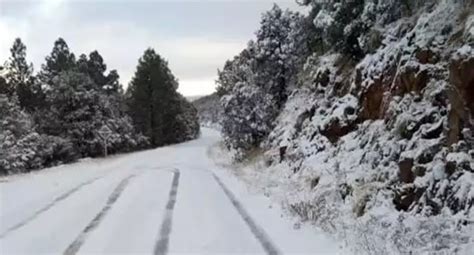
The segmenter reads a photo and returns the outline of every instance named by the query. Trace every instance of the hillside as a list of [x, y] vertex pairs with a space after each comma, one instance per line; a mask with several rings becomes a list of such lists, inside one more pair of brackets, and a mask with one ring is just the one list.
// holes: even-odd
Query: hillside
[[215, 93], [205, 96], [200, 97], [197, 99], [192, 101], [192, 103], [197, 110], [200, 124], [204, 126], [213, 127], [218, 128], [219, 124], [218, 125], [221, 114], [221, 109], [219, 101], [219, 96]]
[[325, 5], [317, 1], [300, 1], [309, 7], [307, 15], [281, 10], [276, 6], [262, 16], [261, 27], [242, 53], [226, 63], [219, 75], [219, 80], [223, 115], [221, 121], [226, 146], [234, 158], [238, 174], [251, 185], [284, 204], [287, 209], [302, 220], [313, 223], [342, 240], [355, 252], [365, 254], [400, 254], [415, 253], [466, 254], [474, 248], [474, 159], [474, 5], [472, 1], [457, 1], [433, 0], [420, 2], [396, 1], [328, 1]]

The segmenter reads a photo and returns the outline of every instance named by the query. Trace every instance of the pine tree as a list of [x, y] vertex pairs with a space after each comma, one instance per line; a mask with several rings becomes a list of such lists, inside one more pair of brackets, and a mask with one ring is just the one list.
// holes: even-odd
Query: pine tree
[[[106, 65], [97, 51], [92, 52], [89, 56], [81, 55], [76, 63], [73, 53], [69, 51], [66, 43], [61, 38], [56, 41], [51, 55], [46, 57], [46, 61], [39, 75], [43, 86], [36, 82], [32, 75], [32, 67], [26, 63], [26, 47], [18, 38], [11, 50], [12, 56], [7, 63], [7, 69], [0, 69], [0, 174], [7, 174], [27, 171], [57, 164], [69, 162], [81, 157], [102, 155], [103, 145], [97, 132], [102, 126], [106, 126], [112, 131], [108, 143], [108, 149], [110, 153], [131, 151], [147, 146], [148, 142], [147, 138], [135, 131], [132, 121], [126, 114], [124, 105], [124, 97], [118, 74], [114, 69], [106, 74]], [[24, 103], [24, 107], [20, 107], [20, 102]]]
[[77, 64], [80, 71], [88, 75], [93, 81], [97, 85], [97, 89], [103, 89], [101, 88], [107, 84], [107, 78], [104, 74], [107, 69], [107, 67], [103, 60], [102, 56], [96, 51], [94, 51], [89, 54], [89, 58], [84, 54], [80, 55]]
[[16, 93], [12, 96], [8, 97], [4, 94], [0, 94], [0, 173], [4, 174], [23, 171], [27, 168], [25, 162], [22, 158], [22, 154], [17, 145], [19, 140], [23, 137], [27, 136], [30, 131], [31, 131], [33, 124], [30, 117], [20, 109]]
[[50, 55], [46, 57], [46, 63], [42, 65], [42, 69], [39, 75], [40, 80], [46, 85], [51, 85], [54, 78], [58, 76], [62, 72], [71, 70], [76, 67], [75, 55], [70, 51], [68, 46], [64, 39], [60, 38], [55, 41], [54, 46]]
[[26, 84], [31, 78], [33, 70], [32, 64], [28, 64], [26, 60], [26, 46], [22, 42], [20, 38], [16, 38], [12, 47], [10, 50], [11, 56], [7, 64], [8, 71], [6, 77], [9, 83], [16, 85], [21, 84]]
[[107, 76], [106, 77], [106, 83], [103, 87], [103, 90], [107, 92], [108, 94], [113, 93], [118, 93], [122, 94], [124, 92], [123, 89], [123, 88], [119, 81], [119, 75], [116, 70], [111, 70]]
[[0, 65], [0, 94], [4, 94], [4, 95], [8, 94], [9, 89], [8, 84], [3, 76], [4, 71], [5, 73], [4, 67]]
[[[184, 127], [184, 123], [177, 120], [178, 115], [186, 111], [182, 104], [180, 96], [177, 92], [178, 82], [168, 67], [168, 63], [156, 53], [153, 49], [149, 48], [140, 59], [134, 76], [127, 91], [129, 112], [133, 119], [136, 128], [150, 138], [151, 146], [160, 146], [183, 141], [182, 137], [188, 127]], [[195, 111], [189, 117], [197, 120], [197, 115]], [[177, 134], [176, 130], [181, 130]], [[197, 127], [191, 127], [195, 130]]]
[[384, 0], [386, 1], [368, 0], [356, 0], [350, 1], [330, 0], [326, 1], [312, 0], [299, 0], [300, 4], [311, 6], [309, 18], [313, 19], [314, 28], [316, 28], [315, 41], [318, 46], [314, 47], [323, 53], [333, 49], [336, 52], [342, 53], [356, 61], [361, 59], [366, 54], [371, 52], [380, 46], [381, 40], [378, 29], [404, 16], [409, 15], [415, 10], [424, 6], [428, 6], [436, 1], [434, 0], [416, 1]]
[[11, 56], [6, 64], [6, 79], [8, 82], [8, 93], [10, 96], [17, 91], [18, 86], [23, 85], [30, 81], [33, 69], [31, 64], [27, 64], [26, 59], [26, 46], [22, 43], [21, 39], [17, 38], [14, 42], [13, 46], [10, 50]]
[[98, 90], [105, 91], [109, 94], [118, 93], [123, 93], [123, 89], [119, 81], [119, 76], [116, 70], [112, 70], [106, 75], [107, 66], [98, 51], [94, 51], [89, 54], [88, 58], [85, 54], [81, 54], [77, 62], [77, 66], [80, 71], [86, 74], [88, 74], [96, 85]]
[[16, 94], [10, 98], [0, 94], [0, 174], [7, 174], [23, 172], [50, 166], [60, 163], [67, 163], [77, 158], [71, 144], [68, 140], [57, 137], [41, 134], [36, 131], [34, 122], [30, 115], [21, 109]]
[[87, 74], [75, 70], [64, 72], [55, 78], [46, 98], [49, 107], [48, 111], [42, 113], [42, 119], [40, 123], [41, 130], [47, 134], [68, 139], [73, 145], [78, 154], [84, 157], [89, 156], [93, 157], [102, 155], [103, 145], [99, 135], [96, 131], [106, 124], [112, 132], [109, 142], [109, 152], [114, 153], [116, 152], [127, 151], [142, 147], [146, 144], [146, 139], [134, 131], [130, 120], [120, 108], [121, 95], [107, 95], [105, 91], [97, 90], [97, 86]]
[[87, 63], [88, 67], [88, 73], [96, 85], [98, 85], [101, 90], [107, 83], [107, 78], [104, 74], [107, 69], [107, 67], [102, 57], [98, 52], [99, 51], [94, 51], [89, 54], [89, 58]]
[[70, 52], [64, 40], [59, 39], [56, 43], [50, 56], [46, 57], [46, 63], [43, 67], [41, 75], [44, 81], [47, 81], [47, 91], [45, 99], [45, 108], [36, 114], [36, 117], [40, 131], [51, 136], [61, 137], [70, 141], [73, 145], [75, 152], [81, 156], [97, 156], [102, 155], [103, 145], [99, 135], [96, 131], [106, 124], [112, 132], [109, 147], [111, 153], [131, 150], [142, 147], [146, 144], [146, 139], [134, 131], [131, 121], [125, 112], [121, 88], [116, 71], [112, 71], [106, 76], [106, 65], [103, 59], [97, 51], [90, 53], [89, 57], [84, 54], [80, 55], [76, 63], [74, 54]]
[[255, 62], [252, 67], [255, 74], [255, 81], [257, 86], [261, 87], [275, 98], [278, 108], [280, 108], [287, 98], [287, 88], [291, 83], [290, 78], [302, 64], [301, 59], [307, 54], [305, 33], [302, 31], [304, 20], [302, 16], [297, 13], [286, 10], [282, 10], [279, 6], [275, 4], [272, 9], [263, 14], [260, 24], [260, 29], [256, 32], [257, 39], [255, 43], [251, 44]]
[[223, 112], [222, 129], [227, 146], [237, 150], [241, 157], [247, 151], [258, 146], [273, 128], [273, 123], [287, 99], [289, 89], [296, 86], [296, 74], [303, 64], [304, 59], [309, 54], [307, 33], [303, 30], [307, 25], [307, 21], [301, 15], [287, 10], [283, 11], [275, 4], [272, 9], [262, 15], [261, 25], [256, 34], [256, 40], [249, 42], [247, 48], [242, 51], [240, 55], [227, 62], [223, 70], [218, 73], [218, 92], [222, 97]]
[[16, 93], [19, 99], [21, 107], [31, 112], [38, 107], [42, 102], [43, 95], [40, 86], [36, 81], [33, 75], [33, 68], [32, 63], [28, 64], [26, 60], [26, 46], [22, 42], [20, 38], [17, 38], [14, 43], [10, 51], [11, 55], [7, 63], [6, 78], [11, 91], [9, 94]]
[[198, 112], [194, 105], [188, 101], [187, 101], [185, 97], [179, 94], [178, 95], [177, 102], [179, 106], [179, 111], [175, 119], [175, 125], [173, 129], [174, 133], [173, 135], [176, 139], [175, 142], [183, 142], [189, 140], [195, 139], [199, 135], [200, 129], [199, 119], [197, 118]]

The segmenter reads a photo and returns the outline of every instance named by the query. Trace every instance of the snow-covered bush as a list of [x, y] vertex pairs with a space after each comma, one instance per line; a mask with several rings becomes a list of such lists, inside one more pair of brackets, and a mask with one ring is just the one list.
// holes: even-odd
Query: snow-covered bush
[[219, 93], [222, 97], [223, 112], [222, 117], [222, 130], [228, 147], [236, 150], [240, 156], [251, 149], [258, 146], [273, 128], [273, 122], [287, 98], [289, 89], [296, 85], [296, 72], [302, 64], [302, 59], [307, 53], [307, 41], [302, 29], [305, 21], [301, 15], [287, 10], [283, 11], [276, 4], [271, 10], [263, 14], [260, 27], [256, 34], [256, 41], [250, 41], [247, 48], [243, 50], [241, 54], [232, 60], [227, 62], [223, 70], [219, 72], [218, 87]]
[[20, 109], [18, 101], [14, 97], [12, 101], [4, 95], [0, 94], [0, 173], [5, 174], [18, 173], [53, 165], [62, 162], [69, 162], [76, 159], [76, 155], [70, 143], [66, 140], [56, 137], [38, 134], [32, 125], [33, 121], [30, 115]]
[[237, 152], [237, 158], [241, 158], [245, 153], [253, 148], [258, 147], [260, 143], [270, 131], [272, 127], [272, 122], [275, 117], [276, 109], [276, 101], [270, 94], [266, 94], [261, 88], [243, 83], [236, 83], [233, 94], [227, 95], [221, 99], [224, 109], [222, 123], [222, 131], [225, 135], [225, 141], [228, 147]]

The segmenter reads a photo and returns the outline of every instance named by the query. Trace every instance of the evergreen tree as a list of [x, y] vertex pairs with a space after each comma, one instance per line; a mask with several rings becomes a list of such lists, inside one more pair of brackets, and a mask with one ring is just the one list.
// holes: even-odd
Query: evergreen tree
[[97, 85], [97, 89], [103, 89], [101, 88], [107, 84], [107, 78], [104, 74], [107, 69], [106, 65], [103, 60], [102, 56], [96, 51], [94, 51], [89, 54], [89, 58], [84, 54], [80, 55], [78, 60], [77, 65], [80, 71], [88, 75], [93, 81]]
[[0, 125], [2, 131], [8, 131], [16, 137], [19, 137], [27, 134], [33, 127], [33, 123], [29, 117], [19, 106], [18, 97], [14, 94], [11, 98], [4, 95], [1, 95], [0, 102], [0, 114], [1, 118]]
[[97, 86], [88, 75], [78, 71], [74, 70], [72, 71], [62, 72], [54, 81], [46, 98], [47, 102], [50, 107], [47, 112], [42, 113], [41, 127], [43, 132], [50, 135], [62, 137], [71, 141], [78, 154], [82, 156], [97, 156], [102, 155], [103, 145], [101, 138], [97, 132], [102, 126], [107, 125], [112, 132], [109, 142], [109, 150], [111, 153], [130, 150], [141, 147], [146, 143], [146, 139], [142, 137], [134, 131], [130, 120], [119, 107], [119, 102], [120, 98], [116, 96], [111, 96], [97, 90]]
[[103, 86], [103, 90], [107, 92], [108, 94], [113, 93], [118, 93], [122, 94], [124, 92], [122, 86], [119, 81], [119, 75], [116, 70], [111, 70], [107, 76], [106, 79], [107, 80], [105, 85]]
[[173, 129], [174, 133], [171, 135], [177, 139], [173, 142], [183, 142], [189, 140], [195, 139], [199, 135], [200, 129], [199, 119], [197, 118], [198, 112], [194, 105], [188, 101], [187, 101], [185, 97], [179, 94], [178, 93], [177, 102], [179, 109], [178, 113], [175, 119], [175, 125]]
[[[140, 59], [134, 76], [127, 91], [129, 112], [133, 119], [136, 128], [150, 138], [151, 146], [160, 146], [183, 141], [194, 137], [183, 139], [188, 129], [195, 130], [199, 128], [185, 126], [186, 124], [178, 120], [178, 116], [188, 109], [183, 104], [179, 94], [177, 93], [178, 83], [171, 71], [168, 67], [168, 63], [156, 53], [153, 49], [149, 48]], [[195, 111], [193, 115], [192, 112], [189, 117], [197, 120], [197, 115]]]
[[97, 131], [106, 124], [112, 132], [108, 148], [111, 153], [130, 150], [142, 147], [147, 143], [145, 138], [133, 130], [133, 126], [123, 107], [123, 98], [117, 72], [113, 71], [106, 75], [106, 65], [103, 59], [97, 51], [92, 52], [89, 56], [82, 54], [76, 63], [74, 54], [70, 52], [64, 40], [59, 39], [56, 43], [50, 56], [46, 57], [46, 62], [40, 75], [48, 81], [45, 102], [46, 107], [36, 114], [37, 123], [41, 132], [49, 135], [66, 139], [72, 143], [77, 154], [81, 156], [97, 156], [102, 155], [103, 145]]
[[99, 51], [94, 51], [89, 54], [89, 58], [87, 63], [88, 69], [88, 73], [96, 85], [98, 85], [101, 90], [107, 83], [107, 78], [104, 74], [107, 69], [107, 67], [102, 57], [98, 52]]
[[33, 68], [32, 63], [28, 64], [26, 60], [26, 46], [22, 42], [20, 38], [17, 38], [14, 43], [10, 51], [11, 55], [7, 63], [6, 78], [10, 92], [9, 94], [16, 93], [18, 96], [21, 107], [31, 112], [38, 107], [43, 102], [41, 101], [42, 95], [40, 86], [33, 77]]
[[10, 90], [9, 95], [13, 94], [19, 86], [25, 86], [31, 79], [33, 69], [32, 65], [26, 62], [26, 46], [22, 42], [20, 38], [16, 38], [13, 45], [10, 50], [11, 56], [7, 62], [6, 67], [6, 78], [9, 84]]
[[31, 78], [33, 70], [32, 64], [28, 64], [26, 60], [26, 46], [22, 42], [20, 38], [16, 38], [12, 47], [10, 50], [11, 56], [8, 62], [7, 67], [8, 71], [6, 77], [11, 84], [24, 84], [28, 82]]
[[434, 3], [437, 0], [413, 1], [387, 0], [383, 1], [375, 0], [355, 0], [351, 1], [331, 0], [326, 1], [312, 0], [297, 0], [302, 5], [311, 6], [308, 18], [312, 18], [316, 33], [313, 33], [313, 41], [318, 45], [314, 48], [323, 53], [333, 49], [336, 52], [342, 53], [356, 61], [361, 59], [365, 54], [370, 53], [380, 46], [381, 40], [379, 33], [380, 28], [404, 16], [410, 15], [415, 10]]
[[62, 138], [40, 134], [35, 129], [33, 120], [29, 114], [21, 109], [16, 94], [9, 98], [5, 95], [0, 94], [0, 174], [6, 174], [17, 173], [54, 165], [60, 163], [67, 163], [77, 158], [70, 142]]
[[31, 119], [26, 113], [21, 110], [18, 104], [18, 100], [16, 95], [7, 97], [5, 94], [0, 94], [0, 173], [5, 174], [24, 171], [27, 167], [24, 159], [23, 161], [22, 156], [27, 157], [24, 148], [19, 148], [18, 144], [21, 139], [29, 134], [33, 126]]
[[3, 76], [3, 74], [5, 71], [3, 66], [0, 66], [0, 94], [4, 94], [4, 95], [8, 94], [9, 89], [8, 84]]
[[76, 67], [75, 55], [70, 51], [68, 46], [64, 39], [60, 38], [55, 41], [54, 46], [50, 55], [46, 57], [46, 63], [42, 65], [42, 69], [39, 75], [40, 80], [46, 85], [51, 85], [54, 78], [58, 76], [62, 72], [71, 70]]
[[282, 10], [279, 6], [275, 4], [272, 9], [263, 14], [259, 29], [256, 34], [257, 40], [250, 44], [251, 50], [254, 55], [253, 58], [252, 69], [255, 74], [254, 79], [257, 86], [262, 88], [274, 97], [278, 108], [280, 108], [287, 98], [287, 89], [292, 82], [291, 79], [295, 72], [301, 67], [303, 56], [307, 55], [305, 31], [300, 30], [304, 27], [304, 19], [300, 14], [286, 10]]
[[76, 64], [77, 67], [79, 71], [84, 72], [82, 73], [88, 74], [88, 58], [86, 54], [80, 54], [78, 58]]
[[80, 71], [88, 75], [93, 81], [97, 86], [97, 90], [105, 91], [109, 94], [116, 93], [123, 93], [122, 87], [119, 81], [119, 76], [116, 70], [111, 70], [108, 74], [104, 73], [107, 71], [107, 66], [104, 61], [101, 55], [96, 51], [94, 51], [89, 54], [89, 58], [85, 54], [81, 54], [77, 62], [77, 66]]
[[223, 112], [222, 129], [227, 146], [236, 150], [242, 156], [251, 149], [258, 146], [273, 128], [273, 122], [287, 99], [289, 89], [296, 86], [296, 74], [303, 64], [304, 59], [309, 53], [307, 35], [303, 29], [307, 27], [307, 20], [297, 13], [282, 10], [275, 4], [272, 9], [262, 15], [261, 25], [256, 34], [256, 40], [249, 42], [247, 48], [242, 51], [240, 55], [227, 62], [223, 70], [218, 73], [218, 92], [222, 97]]

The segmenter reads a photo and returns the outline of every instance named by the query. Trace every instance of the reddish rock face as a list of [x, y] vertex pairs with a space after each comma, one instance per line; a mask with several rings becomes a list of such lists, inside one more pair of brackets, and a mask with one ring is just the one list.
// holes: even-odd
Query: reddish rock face
[[450, 81], [454, 88], [449, 91], [449, 98], [451, 105], [451, 110], [449, 113], [449, 118], [448, 145], [458, 142], [461, 130], [465, 125], [469, 123], [473, 113], [474, 113], [474, 55], [469, 58], [453, 60], [450, 64], [449, 71]]
[[361, 98], [362, 106], [362, 110], [359, 116], [363, 120], [372, 120], [379, 119], [383, 117], [382, 103], [384, 98], [384, 87], [381, 80], [375, 80], [373, 84], [363, 93]]
[[415, 52], [415, 56], [418, 61], [422, 64], [434, 64], [438, 62], [438, 57], [432, 50], [428, 49], [419, 49]]
[[[360, 121], [368, 120], [383, 119], [385, 115], [386, 107], [393, 96], [397, 95], [402, 96], [407, 93], [421, 93], [428, 83], [430, 79], [430, 75], [428, 71], [420, 68], [420, 65], [412, 64], [411, 66], [399, 67], [398, 73], [394, 70], [385, 72], [380, 78], [374, 79], [372, 84], [363, 90], [360, 98], [361, 106], [359, 117]], [[449, 67], [449, 76], [452, 87], [447, 92], [447, 98], [444, 99], [445, 103], [451, 105], [448, 115], [449, 129], [447, 133], [447, 146], [459, 141], [461, 130], [472, 123], [474, 108], [474, 56], [452, 60]], [[432, 51], [426, 49], [415, 52], [415, 61], [421, 64], [427, 64], [436, 63], [438, 58]], [[354, 83], [358, 84], [361, 81], [360, 72], [356, 72]]]
[[420, 93], [427, 84], [429, 80], [428, 70], [420, 70], [420, 66], [411, 66], [404, 68], [399, 72], [395, 82], [395, 94], [402, 95], [407, 93], [412, 92]]
[[463, 59], [453, 60], [450, 65], [450, 80], [453, 85], [459, 90], [461, 95], [470, 111], [474, 111], [474, 56], [467, 59]]

